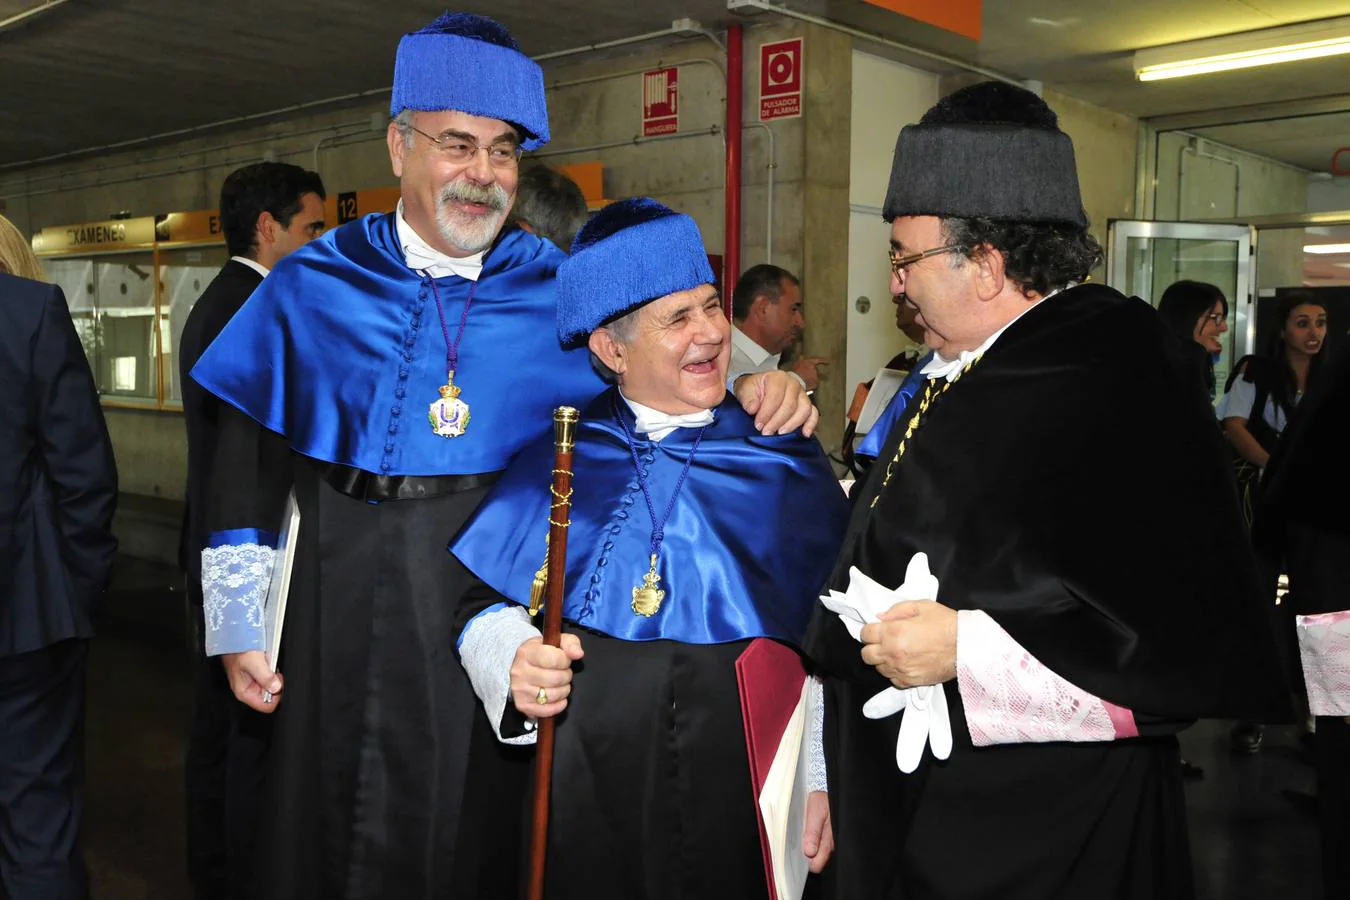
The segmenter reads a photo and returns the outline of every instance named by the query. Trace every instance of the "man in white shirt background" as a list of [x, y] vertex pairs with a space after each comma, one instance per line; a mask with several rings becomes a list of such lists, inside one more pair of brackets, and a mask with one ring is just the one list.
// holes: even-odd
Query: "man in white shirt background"
[[[739, 279], [733, 292], [732, 354], [728, 373], [731, 380], [748, 373], [770, 371], [779, 368], [783, 351], [801, 339], [804, 325], [799, 278], [784, 269], [770, 264], [759, 264], [748, 269]], [[829, 363], [827, 358], [803, 356], [786, 369], [796, 376], [806, 390], [813, 391], [818, 386], [819, 366]]]

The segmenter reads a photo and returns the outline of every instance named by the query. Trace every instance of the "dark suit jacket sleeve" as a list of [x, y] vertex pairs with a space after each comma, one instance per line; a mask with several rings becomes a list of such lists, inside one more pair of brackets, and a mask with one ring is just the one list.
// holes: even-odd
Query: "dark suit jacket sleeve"
[[110, 528], [117, 495], [117, 478], [113, 452], [92, 374], [60, 288], [50, 285], [34, 342], [34, 395], [40, 432], [39, 447], [57, 501], [59, 526], [64, 538], [63, 555], [72, 583], [84, 598], [91, 598], [103, 588], [117, 543]]

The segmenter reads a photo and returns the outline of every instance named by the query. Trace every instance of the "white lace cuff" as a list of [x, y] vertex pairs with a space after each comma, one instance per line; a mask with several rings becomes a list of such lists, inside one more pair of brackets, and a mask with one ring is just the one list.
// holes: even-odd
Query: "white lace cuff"
[[1110, 741], [1139, 734], [1131, 712], [1090, 694], [1055, 674], [1026, 651], [984, 611], [958, 610], [957, 677], [969, 732], [975, 747], [1014, 743]]
[[1296, 624], [1302, 668], [1306, 686], [1310, 711], [1317, 716], [1350, 716], [1350, 610], [1316, 615], [1296, 616]]
[[807, 791], [828, 791], [826, 763], [823, 742], [824, 720], [824, 706], [823, 685], [819, 678], [809, 678], [808, 712], [810, 717], [807, 726], [808, 730]]
[[205, 651], [208, 656], [264, 649], [264, 604], [277, 552], [273, 547], [256, 543], [243, 543], [209, 547], [203, 549], [201, 565], [205, 630]]
[[527, 719], [528, 734], [511, 737], [502, 737], [501, 726], [510, 693], [510, 671], [517, 649], [528, 640], [540, 636], [540, 632], [532, 625], [527, 609], [515, 604], [498, 604], [478, 614], [467, 624], [459, 643], [460, 659], [475, 692], [482, 703], [499, 741], [513, 745], [525, 745], [535, 743], [534, 720]]

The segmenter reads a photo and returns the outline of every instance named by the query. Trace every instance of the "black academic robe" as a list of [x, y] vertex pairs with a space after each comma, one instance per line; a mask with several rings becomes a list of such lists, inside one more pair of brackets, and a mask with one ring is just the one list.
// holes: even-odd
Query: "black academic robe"
[[575, 666], [570, 708], [559, 718], [556, 733], [545, 891], [548, 900], [698, 900], [720, 896], [761, 900], [768, 897], [735, 665], [749, 641], [702, 645], [670, 641], [635, 643], [568, 625], [580, 637], [587, 657]]
[[205, 497], [217, 439], [217, 421], [223, 403], [200, 386], [189, 374], [202, 354], [263, 280], [260, 272], [232, 258], [227, 261], [194, 305], [185, 322], [178, 348], [178, 357], [184, 421], [187, 434], [188, 464], [186, 508], [182, 541], [182, 563], [192, 582], [200, 586], [200, 554], [207, 538]]
[[[496, 741], [454, 652], [451, 636], [456, 597], [467, 587], [444, 550], [515, 450], [548, 428], [542, 409], [587, 400], [601, 386], [581, 353], [565, 353], [557, 342], [554, 274], [563, 254], [530, 234], [508, 231], [488, 251], [477, 283], [451, 276], [435, 280], [406, 268], [391, 216], [373, 216], [338, 228], [283, 259], [203, 355], [191, 376], [222, 399], [205, 526], [209, 543], [256, 544], [262, 532], [276, 532], [292, 489], [301, 513], [280, 658], [286, 686], [273, 720], [255, 891], [257, 900], [351, 900], [510, 897], [519, 862], [518, 801], [528, 779], [525, 754]], [[438, 320], [465, 323], [456, 382], [474, 408], [472, 425], [458, 438], [434, 434], [426, 411], [445, 375], [447, 345]]]
[[[826, 747], [837, 848], [831, 874], [835, 896], [846, 898], [1171, 898], [1192, 893], [1175, 731], [1197, 716], [1269, 720], [1286, 712], [1283, 688], [1261, 607], [1262, 596], [1212, 415], [1152, 309], [1105, 287], [1090, 285], [1070, 289], [1030, 310], [1010, 327], [971, 369], [932, 404], [887, 485], [881, 484], [904, 429], [895, 427], [866, 481], [855, 487], [855, 510], [832, 581], [842, 591], [852, 565], [888, 587], [899, 585], [911, 555], [924, 551], [940, 584], [939, 601], [958, 610], [983, 610], [1049, 669], [1097, 697], [1134, 711], [1142, 737], [1106, 743], [972, 746], [955, 681], [945, 684], [955, 742], [949, 760], [936, 763], [928, 751], [915, 774], [899, 774], [894, 757], [900, 715], [874, 722], [861, 716], [862, 704], [887, 683], [859, 657], [859, 647], [832, 613], [819, 611], [807, 647], [827, 673]], [[917, 399], [899, 421], [906, 424], [918, 407]]]
[[264, 814], [258, 828], [259, 864], [253, 896], [270, 900], [306, 900], [509, 896], [518, 858], [517, 810], [529, 776], [524, 751], [497, 743], [453, 651], [453, 599], [469, 585], [449, 563], [444, 547], [482, 498], [488, 478], [402, 479], [399, 483], [424, 494], [415, 501], [370, 502], [349, 492], [369, 476], [293, 453], [283, 439], [227, 406], [221, 412], [210, 520], [214, 531], [281, 519], [287, 492], [293, 489], [302, 515], [280, 658], [286, 686], [272, 724]]
[[[1273, 572], [1283, 560], [1290, 586], [1280, 623], [1293, 647], [1294, 616], [1339, 612], [1350, 608], [1350, 475], [1344, 460], [1350, 441], [1350, 354], [1342, 354], [1331, 362], [1299, 406], [1266, 469], [1253, 535], [1259, 551], [1268, 559]], [[1350, 845], [1350, 765], [1350, 726], [1340, 716], [1317, 717], [1313, 756], [1316, 767], [1325, 897], [1329, 900], [1350, 895], [1350, 861], [1344, 849]], [[1293, 659], [1293, 669], [1300, 671], [1299, 659]]]
[[[270, 720], [237, 702], [218, 660], [201, 655], [197, 669], [193, 713], [185, 759], [188, 877], [199, 895], [224, 894], [229, 884], [246, 884], [256, 855], [255, 830]], [[202, 638], [201, 552], [206, 542], [206, 493], [218, 438], [218, 422], [223, 403], [188, 376], [202, 354], [262, 282], [263, 274], [237, 260], [228, 260], [189, 312], [177, 349], [188, 455], [186, 506], [180, 544], [180, 562], [187, 575], [187, 600], [193, 621], [198, 654], [204, 653]]]

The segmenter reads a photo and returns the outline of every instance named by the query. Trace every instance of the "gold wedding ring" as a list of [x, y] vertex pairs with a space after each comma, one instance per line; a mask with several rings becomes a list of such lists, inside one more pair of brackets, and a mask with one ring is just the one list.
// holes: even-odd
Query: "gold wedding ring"
[[537, 692], [536, 699], [537, 704], [544, 705], [548, 703], [548, 697], [545, 688], [541, 686]]

